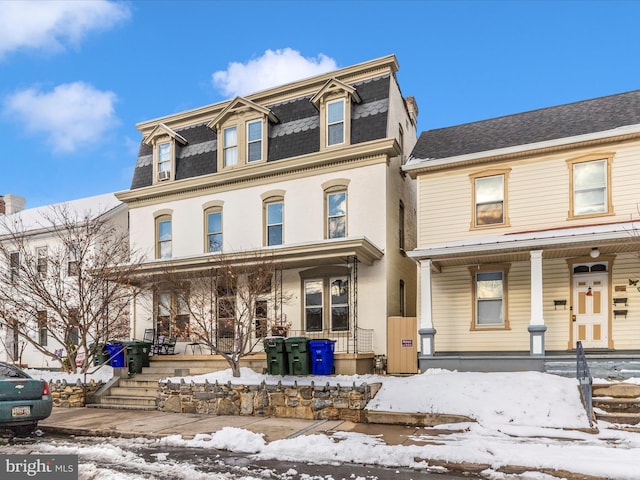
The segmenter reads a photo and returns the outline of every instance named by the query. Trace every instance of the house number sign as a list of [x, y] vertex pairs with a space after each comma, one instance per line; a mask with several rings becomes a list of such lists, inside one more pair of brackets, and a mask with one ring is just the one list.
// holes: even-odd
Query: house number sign
[[413, 346], [413, 340], [411, 339], [402, 339], [401, 342], [402, 348], [412, 348]]

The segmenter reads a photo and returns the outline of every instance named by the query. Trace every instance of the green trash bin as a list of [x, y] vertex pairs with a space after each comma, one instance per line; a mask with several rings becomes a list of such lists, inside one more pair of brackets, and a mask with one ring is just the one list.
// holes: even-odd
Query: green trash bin
[[93, 356], [93, 366], [97, 366], [109, 363], [110, 357], [105, 344], [99, 344], [97, 345], [92, 343], [88, 346]]
[[271, 375], [288, 375], [287, 361], [287, 357], [284, 342], [284, 337], [274, 336], [272, 337], [266, 337], [263, 343], [267, 359], [267, 373]]
[[294, 375], [306, 375], [310, 374], [310, 353], [308, 347], [308, 338], [304, 337], [291, 337], [285, 339], [285, 347], [288, 360], [289, 374]]
[[142, 373], [143, 367], [148, 367], [150, 364], [149, 357], [152, 344], [150, 342], [134, 340], [122, 342], [126, 347], [126, 352], [127, 362], [129, 369], [129, 373]]

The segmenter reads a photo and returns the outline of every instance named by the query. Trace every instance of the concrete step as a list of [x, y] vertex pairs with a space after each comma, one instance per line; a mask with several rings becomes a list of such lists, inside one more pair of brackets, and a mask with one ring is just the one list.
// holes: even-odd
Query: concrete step
[[87, 404], [86, 407], [89, 408], [110, 409], [119, 410], [121, 409], [126, 410], [131, 410], [150, 411], [157, 410], [157, 407], [134, 405], [124, 404], [118, 405], [120, 404], [100, 404], [96, 403], [94, 404]]
[[159, 391], [157, 384], [156, 384], [155, 388], [133, 387], [112, 387], [110, 391], [110, 396], [117, 396], [140, 397], [147, 397], [155, 399], [158, 395]]
[[623, 383], [618, 382], [616, 383], [604, 384], [594, 383], [592, 386], [592, 397], [628, 398], [629, 399], [640, 399], [640, 385], [635, 384]]
[[158, 367], [154, 366], [150, 367], [143, 367], [141, 374], [136, 375], [156, 375], [165, 377], [168, 376], [183, 376], [186, 371], [190, 375], [199, 375], [227, 369], [218, 365], [214, 365], [206, 367], [194, 367], [186, 365], [178, 367], [165, 367], [167, 366]]
[[153, 389], [158, 387], [158, 379], [149, 379], [151, 380], [140, 379], [138, 375], [130, 379], [120, 379], [118, 383], [118, 387], [137, 388], [148, 388]]
[[131, 396], [110, 395], [108, 396], [104, 396], [100, 398], [99, 403], [101, 405], [123, 405], [156, 407], [156, 398]]
[[593, 406], [609, 413], [625, 413], [640, 414], [640, 400], [622, 398], [601, 398], [597, 397], [592, 399]]
[[640, 426], [640, 414], [634, 413], [600, 413], [596, 412], [596, 419], [616, 424], [631, 425], [636, 425]]

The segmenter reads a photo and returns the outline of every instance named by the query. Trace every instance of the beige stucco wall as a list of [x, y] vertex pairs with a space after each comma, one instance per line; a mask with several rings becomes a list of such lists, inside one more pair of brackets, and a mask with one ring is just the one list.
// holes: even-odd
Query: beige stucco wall
[[151, 260], [154, 256], [155, 229], [154, 214], [161, 211], [172, 211], [172, 237], [173, 258], [201, 255], [204, 251], [204, 221], [203, 206], [214, 201], [223, 202], [223, 251], [230, 252], [261, 248], [263, 240], [263, 206], [261, 197], [264, 193], [274, 190], [284, 190], [284, 244], [294, 244], [323, 241], [324, 237], [324, 192], [322, 186], [327, 181], [338, 179], [348, 179], [348, 237], [365, 236], [380, 248], [384, 248], [386, 237], [385, 217], [379, 212], [385, 212], [386, 164], [380, 163], [354, 169], [285, 180], [275, 183], [248, 187], [190, 198], [169, 200], [161, 204], [132, 208], [130, 212], [131, 243], [147, 254], [147, 259]]
[[[389, 296], [397, 296], [397, 289], [387, 292], [387, 278], [388, 262], [402, 261], [408, 265], [407, 286], [415, 282], [415, 268], [410, 260], [398, 254], [388, 257], [387, 207], [387, 164], [381, 163], [346, 170], [281, 181], [276, 184], [260, 185], [193, 198], [178, 199], [161, 204], [132, 208], [130, 214], [131, 242], [147, 254], [147, 260], [154, 258], [154, 213], [163, 210], [172, 212], [173, 226], [173, 258], [204, 255], [204, 228], [203, 205], [213, 201], [223, 202], [223, 247], [226, 252], [260, 248], [262, 244], [263, 215], [261, 195], [275, 189], [284, 191], [284, 245], [323, 241], [324, 237], [324, 192], [322, 186], [327, 180], [348, 179], [348, 237], [366, 237], [386, 254], [372, 266], [360, 265], [358, 269], [358, 323], [360, 327], [374, 330], [374, 345], [377, 350], [386, 348], [386, 320], [389, 307]], [[283, 287], [290, 299], [283, 309], [294, 330], [303, 330], [300, 269], [291, 269], [283, 273]], [[136, 304], [135, 317], [132, 321], [137, 338], [141, 338], [145, 328], [152, 328], [152, 302], [149, 295], [141, 294]], [[394, 192], [393, 196], [397, 202], [398, 195]], [[390, 249], [397, 249], [397, 243]]]

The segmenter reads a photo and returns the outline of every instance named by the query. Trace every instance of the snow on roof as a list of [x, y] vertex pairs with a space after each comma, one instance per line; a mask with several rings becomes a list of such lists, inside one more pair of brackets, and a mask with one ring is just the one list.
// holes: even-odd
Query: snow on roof
[[[71, 215], [86, 216], [98, 216], [112, 210], [123, 203], [115, 197], [115, 193], [109, 193], [48, 205], [23, 210], [14, 214], [6, 215], [5, 220], [9, 222], [17, 222], [21, 223], [21, 229], [27, 231], [38, 230], [49, 226], [45, 218], [54, 208], [64, 206], [68, 208]], [[0, 224], [0, 233], [3, 227]]]

